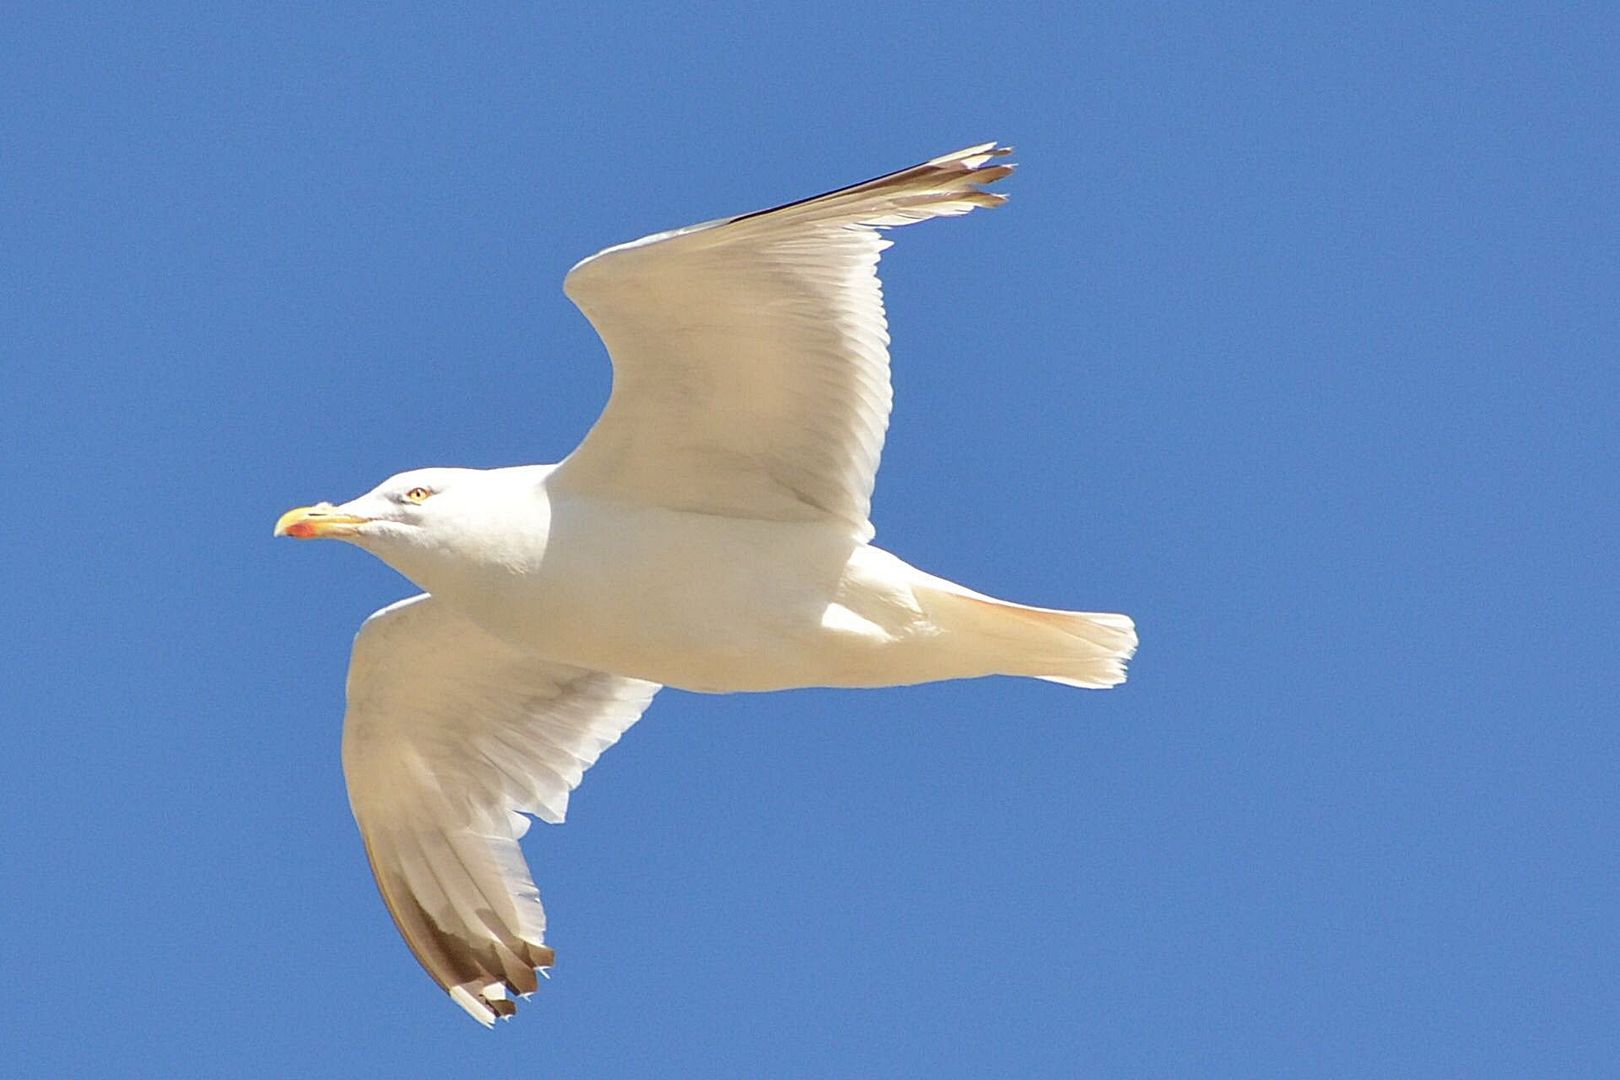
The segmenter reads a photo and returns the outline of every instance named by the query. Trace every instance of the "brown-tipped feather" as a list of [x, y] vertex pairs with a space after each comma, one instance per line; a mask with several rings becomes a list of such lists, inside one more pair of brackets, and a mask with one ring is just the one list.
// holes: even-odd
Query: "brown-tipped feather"
[[1017, 166], [1013, 163], [983, 165], [990, 158], [1008, 156], [1013, 149], [989, 143], [968, 148], [907, 168], [834, 190], [732, 218], [732, 224], [817, 203], [825, 203], [832, 206], [882, 193], [890, 195], [896, 208], [912, 205], [923, 206], [945, 202], [967, 202], [980, 207], [995, 207], [1006, 201], [1007, 196], [982, 190], [982, 186], [998, 181], [1012, 173]]
[[[498, 1016], [509, 1017], [517, 1011], [511, 995], [532, 993], [539, 987], [535, 969], [548, 968], [555, 964], [555, 952], [550, 947], [515, 938], [482, 948], [445, 932], [408, 889], [380, 868], [368, 842], [366, 850], [373, 874], [391, 917], [416, 959], [441, 988], [448, 992], [457, 987], [469, 987], [479, 1002]], [[503, 986], [507, 997], [489, 996], [486, 992], [493, 986]]]

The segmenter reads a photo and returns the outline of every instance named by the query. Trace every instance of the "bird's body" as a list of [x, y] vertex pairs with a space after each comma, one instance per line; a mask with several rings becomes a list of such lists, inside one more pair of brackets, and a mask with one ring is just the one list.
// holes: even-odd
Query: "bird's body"
[[1009, 172], [991, 143], [778, 210], [690, 227], [609, 249], [574, 267], [565, 287], [606, 340], [615, 362], [614, 395], [590, 436], [561, 464], [488, 470], [428, 469], [402, 474], [344, 506], [321, 505], [284, 514], [277, 535], [341, 537], [373, 552], [425, 591], [372, 615], [355, 641], [343, 753], [352, 804], [384, 898], [417, 958], [466, 1010], [485, 1023], [514, 1011], [510, 995], [535, 989], [534, 969], [551, 964], [540, 900], [517, 845], [531, 814], [559, 822], [584, 771], [641, 713], [661, 685], [714, 693], [818, 686], [873, 687], [1010, 673], [1098, 689], [1120, 683], [1137, 638], [1127, 616], [1028, 607], [992, 598], [924, 572], [873, 545], [867, 509], [890, 404], [886, 331], [875, 268], [887, 228], [1000, 202], [979, 186]]
[[[864, 687], [900, 685], [1002, 673], [1087, 679], [1086, 660], [1096, 659], [1089, 681], [1105, 686], [1119, 681], [1118, 640], [1109, 641], [1097, 657], [1075, 656], [1069, 644], [1056, 656], [1030, 648], [1047, 627], [1039, 617], [1009, 617], [1002, 636], [984, 632], [984, 610], [1035, 613], [1040, 610], [1000, 603], [925, 573], [858, 537], [838, 521], [785, 522], [722, 517], [549, 490], [553, 465], [465, 472], [456, 488], [499, 511], [455, 533], [451, 545], [389, 551], [383, 557], [426, 591], [507, 644], [541, 658], [700, 692], [764, 691], [813, 686]], [[697, 588], [670, 588], [672, 582], [696, 582]]]
[[[875, 685], [883, 668], [875, 656], [890, 640], [846, 630], [832, 613], [840, 604], [852, 604], [882, 620], [873, 576], [882, 554], [823, 523], [738, 520], [579, 496], [548, 499], [542, 489], [537, 500], [548, 517], [544, 554], [509, 584], [494, 576], [470, 588], [482, 626], [513, 644], [565, 662], [703, 692], [759, 691], [818, 685]], [[897, 643], [907, 631], [897, 609], [886, 620]], [[434, 593], [454, 603], [462, 592], [448, 583]], [[700, 588], [671, 590], [670, 581], [703, 582]]]

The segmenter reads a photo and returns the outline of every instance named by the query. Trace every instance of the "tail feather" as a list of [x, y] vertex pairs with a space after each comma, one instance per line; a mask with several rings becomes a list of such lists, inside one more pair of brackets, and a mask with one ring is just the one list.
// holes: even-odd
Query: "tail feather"
[[942, 595], [952, 616], [946, 624], [992, 656], [996, 673], [1031, 677], [1069, 686], [1100, 689], [1118, 685], [1126, 681], [1126, 664], [1137, 649], [1138, 640], [1133, 621], [1124, 614], [1069, 611], [1020, 605], [963, 590]]

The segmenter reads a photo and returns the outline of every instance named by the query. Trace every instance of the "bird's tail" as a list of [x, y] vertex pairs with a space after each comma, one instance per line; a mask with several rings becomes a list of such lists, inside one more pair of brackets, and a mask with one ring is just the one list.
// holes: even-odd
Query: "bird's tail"
[[928, 588], [925, 603], [936, 622], [981, 657], [993, 673], [1030, 677], [1081, 688], [1109, 688], [1126, 681], [1126, 663], [1137, 649], [1138, 639], [1132, 619], [1122, 614], [1081, 612], [1033, 607], [1000, 600], [942, 581], [949, 588]]

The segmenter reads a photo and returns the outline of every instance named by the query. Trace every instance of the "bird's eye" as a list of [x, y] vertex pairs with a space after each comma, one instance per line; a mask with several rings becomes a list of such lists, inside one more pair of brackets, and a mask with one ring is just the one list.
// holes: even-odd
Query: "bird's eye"
[[411, 489], [405, 493], [404, 498], [409, 501], [415, 503], [421, 503], [427, 500], [434, 493], [427, 487], [418, 486]]

